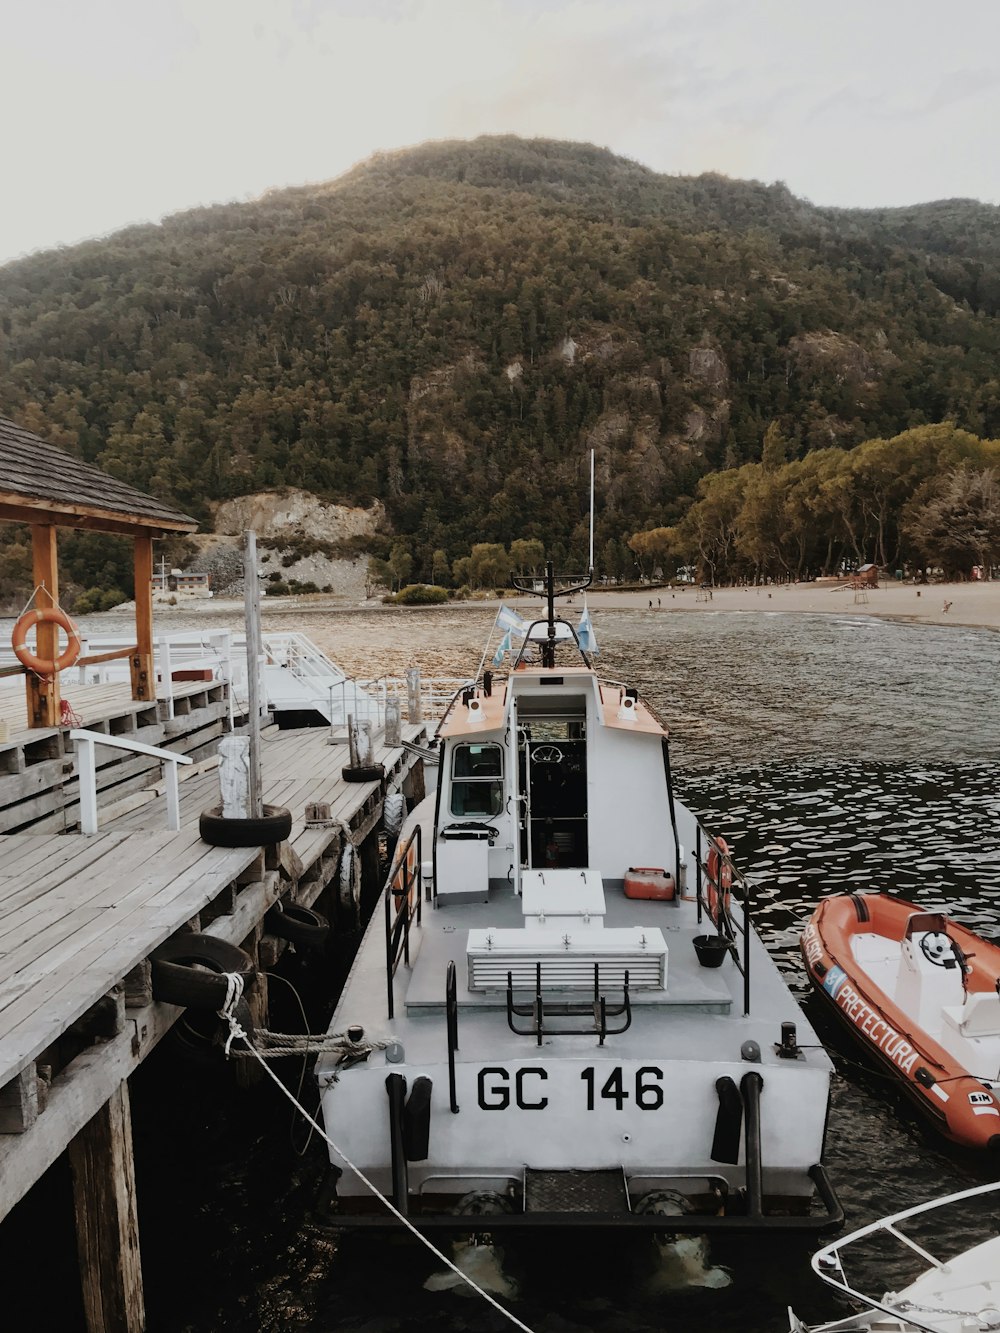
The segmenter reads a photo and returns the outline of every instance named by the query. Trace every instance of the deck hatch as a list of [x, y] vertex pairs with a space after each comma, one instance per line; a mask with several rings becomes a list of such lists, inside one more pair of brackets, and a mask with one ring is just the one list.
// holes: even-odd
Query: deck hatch
[[629, 1200], [622, 1168], [607, 1170], [567, 1170], [545, 1171], [527, 1168], [524, 1179], [525, 1213], [562, 1213], [573, 1214], [586, 1213], [609, 1214], [630, 1212]]

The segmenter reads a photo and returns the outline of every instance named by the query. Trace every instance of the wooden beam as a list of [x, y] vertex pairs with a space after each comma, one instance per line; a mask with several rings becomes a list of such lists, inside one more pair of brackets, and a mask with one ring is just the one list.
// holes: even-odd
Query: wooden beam
[[89, 1333], [142, 1333], [146, 1326], [140, 1257], [128, 1086], [123, 1080], [109, 1100], [68, 1145], [72, 1175], [84, 1309]]
[[0, 1089], [0, 1134], [22, 1133], [29, 1129], [37, 1120], [39, 1110], [38, 1101], [38, 1082], [35, 1064], [31, 1063], [4, 1087]]
[[156, 696], [156, 681], [153, 666], [153, 617], [152, 594], [153, 560], [153, 541], [151, 536], [143, 534], [134, 538], [135, 617], [137, 647], [134, 655], [130, 660], [131, 666], [132, 698], [140, 700], [154, 700]]
[[249, 530], [243, 534], [245, 623], [248, 691], [248, 718], [247, 727], [250, 743], [250, 817], [260, 819], [263, 814], [260, 735], [262, 703], [260, 673], [263, 650], [261, 633], [260, 596], [255, 531]]
[[[32, 527], [33, 584], [36, 589], [34, 603], [37, 609], [47, 609], [58, 605], [57, 529], [50, 524], [36, 523]], [[60, 721], [60, 693], [58, 671], [50, 678], [42, 678], [29, 671], [25, 676], [28, 723], [29, 728], [58, 726]], [[60, 654], [58, 625], [40, 622], [36, 628], [36, 655], [45, 660], [54, 661]]]
[[193, 532], [197, 530], [197, 523], [181, 515], [177, 520], [105, 510], [98, 507], [43, 499], [10, 493], [0, 492], [0, 522], [21, 522], [33, 525], [43, 521], [58, 527], [104, 531], [129, 536], [141, 531], [156, 535], [178, 532]]

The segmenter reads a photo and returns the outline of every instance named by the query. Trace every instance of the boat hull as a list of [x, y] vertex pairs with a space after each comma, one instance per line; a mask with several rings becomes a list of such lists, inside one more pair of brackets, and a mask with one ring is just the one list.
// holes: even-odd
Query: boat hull
[[[801, 950], [813, 989], [826, 1009], [906, 1095], [927, 1122], [953, 1143], [976, 1150], [1000, 1151], [1000, 1103], [993, 1086], [1000, 1083], [1000, 999], [996, 988], [1000, 975], [1000, 949], [950, 920], [889, 895], [836, 895], [822, 901], [802, 933]], [[952, 957], [930, 962], [913, 944], [925, 933], [936, 939], [944, 934], [956, 947]], [[997, 1008], [992, 1020], [979, 1019], [980, 1036], [963, 1034], [973, 1009], [992, 1010]], [[912, 917], [944, 928], [906, 936]]]

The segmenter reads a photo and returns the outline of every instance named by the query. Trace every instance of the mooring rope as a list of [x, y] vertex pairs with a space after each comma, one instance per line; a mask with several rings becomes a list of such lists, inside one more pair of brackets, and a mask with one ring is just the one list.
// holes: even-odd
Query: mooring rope
[[241, 1040], [282, 1093], [347, 1166], [381, 1202], [432, 1254], [475, 1292], [523, 1333], [534, 1332], [448, 1258], [382, 1193], [352, 1161], [284, 1085], [257, 1050], [235, 1016], [235, 1009], [243, 995], [244, 979], [241, 974], [227, 973], [227, 999], [218, 1013], [228, 1023], [230, 1031], [225, 1048], [227, 1056], [233, 1041]]
[[[347, 1057], [368, 1055], [372, 1050], [385, 1049], [393, 1043], [391, 1038], [363, 1038], [355, 1042], [346, 1034], [292, 1034], [276, 1033], [263, 1028], [255, 1028], [253, 1038], [256, 1049], [251, 1054], [267, 1059], [306, 1054], [339, 1053]], [[226, 1053], [236, 1057], [249, 1057], [252, 1052], [234, 1050]]]

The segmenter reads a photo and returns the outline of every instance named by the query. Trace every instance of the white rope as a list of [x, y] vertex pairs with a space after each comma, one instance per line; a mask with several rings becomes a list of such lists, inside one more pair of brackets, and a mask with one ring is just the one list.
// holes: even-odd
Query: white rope
[[346, 1165], [381, 1202], [431, 1253], [474, 1291], [523, 1333], [534, 1333], [531, 1329], [481, 1287], [448, 1258], [425, 1236], [412, 1223], [365, 1175], [289, 1091], [256, 1050], [235, 1016], [235, 1009], [243, 992], [243, 977], [238, 974], [226, 974], [228, 983], [226, 1003], [218, 1013], [229, 1023], [230, 1033], [226, 1043], [226, 1054], [233, 1040], [240, 1039], [256, 1057], [264, 1070], [284, 1095]]
[[30, 595], [22, 610], [17, 618], [20, 619], [28, 610], [31, 606], [40, 590], [47, 590], [44, 580], [38, 584]]
[[[347, 1057], [371, 1054], [372, 1050], [385, 1049], [394, 1043], [392, 1038], [366, 1038], [356, 1042], [346, 1034], [291, 1034], [277, 1033], [261, 1028], [255, 1028], [253, 1037], [256, 1048], [253, 1053], [258, 1058], [279, 1058], [284, 1056], [317, 1053], [338, 1053]], [[247, 1057], [251, 1052], [231, 1051], [233, 1057]]]

